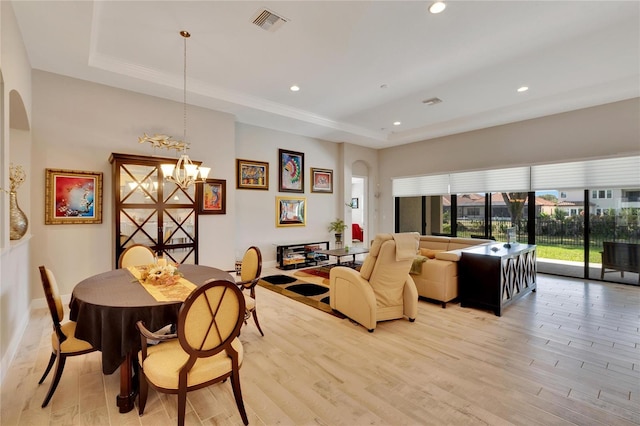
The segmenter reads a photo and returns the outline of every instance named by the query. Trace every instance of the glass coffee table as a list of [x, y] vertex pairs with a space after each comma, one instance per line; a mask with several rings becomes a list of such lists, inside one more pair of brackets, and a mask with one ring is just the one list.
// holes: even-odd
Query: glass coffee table
[[369, 249], [365, 248], [357, 247], [352, 247], [350, 248], [343, 248], [327, 250], [316, 250], [315, 253], [320, 254], [324, 254], [330, 256], [335, 256], [337, 259], [337, 265], [346, 265], [341, 263], [341, 257], [352, 256], [352, 261], [349, 263], [354, 264], [355, 262], [355, 256], [359, 254], [364, 254], [369, 252]]

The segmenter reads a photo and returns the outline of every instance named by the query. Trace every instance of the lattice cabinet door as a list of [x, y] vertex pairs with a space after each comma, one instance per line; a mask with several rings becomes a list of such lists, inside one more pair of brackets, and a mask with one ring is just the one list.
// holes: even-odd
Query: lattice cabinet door
[[112, 164], [115, 232], [115, 265], [122, 251], [132, 244], [142, 244], [150, 247], [159, 256], [163, 256], [172, 262], [192, 264], [198, 264], [198, 221], [195, 197], [195, 185], [184, 190], [175, 184], [164, 180], [160, 166], [163, 163], [176, 161], [175, 159], [118, 154], [114, 153], [109, 160]]

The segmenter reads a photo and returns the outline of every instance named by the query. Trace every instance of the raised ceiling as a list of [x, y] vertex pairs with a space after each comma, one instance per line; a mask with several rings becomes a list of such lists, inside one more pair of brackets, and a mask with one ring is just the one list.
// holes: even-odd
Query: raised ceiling
[[[186, 29], [193, 35], [188, 41], [188, 103], [234, 114], [240, 122], [333, 141], [383, 148], [617, 101], [640, 96], [640, 1], [449, 1], [445, 12], [434, 16], [427, 11], [429, 2], [411, 1], [18, 1], [12, 3], [33, 68], [182, 102], [183, 76], [183, 40], [178, 31]], [[274, 32], [259, 27], [251, 21], [264, 7], [288, 20]], [[443, 102], [429, 106], [422, 101], [436, 97]], [[294, 83], [302, 89], [296, 93], [288, 90]], [[516, 89], [528, 85], [529, 90], [520, 94]]]

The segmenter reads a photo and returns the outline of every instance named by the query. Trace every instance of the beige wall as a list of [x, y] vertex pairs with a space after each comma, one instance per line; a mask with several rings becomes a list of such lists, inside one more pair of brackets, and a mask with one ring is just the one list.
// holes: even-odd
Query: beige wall
[[445, 173], [459, 171], [499, 168], [521, 165], [552, 163], [613, 156], [636, 155], [640, 154], [640, 98], [628, 100], [580, 110], [474, 131], [396, 147], [380, 150], [381, 215], [380, 232], [392, 232], [394, 228], [393, 199], [391, 193], [391, 179], [395, 177]]

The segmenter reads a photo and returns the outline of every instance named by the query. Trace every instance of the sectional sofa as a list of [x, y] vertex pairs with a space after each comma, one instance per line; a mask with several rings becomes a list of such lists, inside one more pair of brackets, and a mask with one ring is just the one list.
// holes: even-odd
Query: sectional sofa
[[460, 258], [462, 249], [483, 244], [490, 244], [496, 241], [485, 239], [465, 238], [425, 235], [420, 237], [419, 246], [419, 255], [414, 264], [411, 275], [415, 283], [419, 295], [428, 299], [441, 302], [443, 309], [448, 302], [458, 297], [458, 270], [457, 263]]

